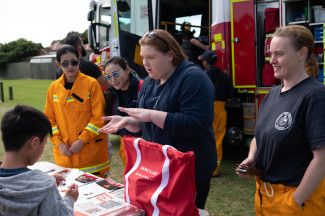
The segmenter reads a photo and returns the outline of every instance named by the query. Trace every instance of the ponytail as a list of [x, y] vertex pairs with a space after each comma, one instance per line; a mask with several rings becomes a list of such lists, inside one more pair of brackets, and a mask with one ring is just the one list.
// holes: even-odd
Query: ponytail
[[305, 65], [308, 76], [309, 75], [313, 76], [313, 78], [316, 78], [317, 76], [318, 70], [318, 66], [316, 58], [314, 54], [312, 52], [309, 57], [309, 58], [306, 59], [306, 63]]

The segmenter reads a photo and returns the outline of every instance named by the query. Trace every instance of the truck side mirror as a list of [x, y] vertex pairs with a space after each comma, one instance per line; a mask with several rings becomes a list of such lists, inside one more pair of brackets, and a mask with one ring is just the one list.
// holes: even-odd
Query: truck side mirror
[[98, 43], [96, 41], [96, 34], [95, 29], [94, 31], [95, 26], [94, 24], [90, 24], [88, 28], [88, 40], [90, 47], [95, 51], [93, 52], [98, 52]]
[[87, 20], [91, 22], [94, 20], [94, 10], [90, 10], [87, 15]]

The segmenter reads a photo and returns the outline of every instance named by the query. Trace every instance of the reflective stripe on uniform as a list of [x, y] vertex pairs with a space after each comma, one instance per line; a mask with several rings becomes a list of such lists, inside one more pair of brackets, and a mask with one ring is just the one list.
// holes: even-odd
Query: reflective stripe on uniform
[[57, 126], [53, 126], [55, 127], [52, 127], [52, 135], [54, 135], [58, 133], [59, 133], [58, 127]]
[[73, 98], [67, 97], [66, 102], [73, 102], [75, 100]]
[[55, 94], [53, 94], [53, 102], [58, 102], [58, 96]]
[[102, 169], [109, 168], [110, 162], [110, 160], [109, 160], [104, 163], [92, 166], [80, 168], [78, 168], [79, 170], [90, 173], [93, 173], [101, 171]]
[[96, 126], [90, 123], [89, 122], [85, 128], [87, 130], [97, 135], [99, 135], [99, 132], [96, 130], [100, 129]]

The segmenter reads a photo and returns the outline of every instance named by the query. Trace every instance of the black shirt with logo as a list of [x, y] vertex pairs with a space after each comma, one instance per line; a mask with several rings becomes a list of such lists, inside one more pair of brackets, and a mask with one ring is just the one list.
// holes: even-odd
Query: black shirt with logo
[[279, 183], [290, 186], [298, 186], [307, 168], [313, 157], [312, 151], [321, 147], [325, 147], [325, 88], [320, 82], [309, 77], [299, 83], [287, 91], [281, 92], [282, 85], [271, 90], [269, 94], [265, 96], [260, 108], [260, 112], [257, 121], [255, 134], [257, 146], [256, 164], [263, 172], [262, 180], [272, 183]]

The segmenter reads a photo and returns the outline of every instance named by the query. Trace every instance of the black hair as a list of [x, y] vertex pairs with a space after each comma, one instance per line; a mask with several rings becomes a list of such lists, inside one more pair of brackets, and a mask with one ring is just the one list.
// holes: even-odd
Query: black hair
[[126, 59], [118, 56], [113, 56], [115, 57], [112, 57], [105, 62], [104, 65], [104, 70], [108, 65], [113, 64], [115, 64], [120, 66], [123, 70], [126, 70], [127, 69], [128, 63]]
[[31, 137], [36, 136], [42, 141], [48, 134], [52, 134], [52, 130], [50, 122], [44, 113], [32, 107], [24, 105], [18, 105], [5, 113], [1, 121], [1, 126], [2, 140], [4, 145], [5, 151], [19, 151]]
[[86, 51], [84, 47], [83, 46], [83, 42], [81, 38], [81, 35], [77, 32], [69, 32], [66, 37], [63, 41], [64, 44], [70, 45], [76, 48], [77, 50], [79, 45], [80, 47], [81, 45], [81, 54], [82, 56], [86, 56]]
[[205, 59], [209, 65], [214, 65], [216, 63], [217, 59], [217, 55], [214, 55], [210, 57], [206, 59]]
[[77, 49], [74, 47], [70, 45], [64, 45], [60, 47], [57, 51], [56, 56], [56, 60], [59, 62], [61, 62], [61, 56], [68, 53], [72, 53], [75, 54], [78, 59], [79, 59], [79, 55]]
[[82, 41], [79, 34], [74, 32], [69, 32], [66, 37], [63, 41], [64, 44], [67, 44], [72, 46], [76, 48], [76, 50], [79, 45], [82, 45]]

